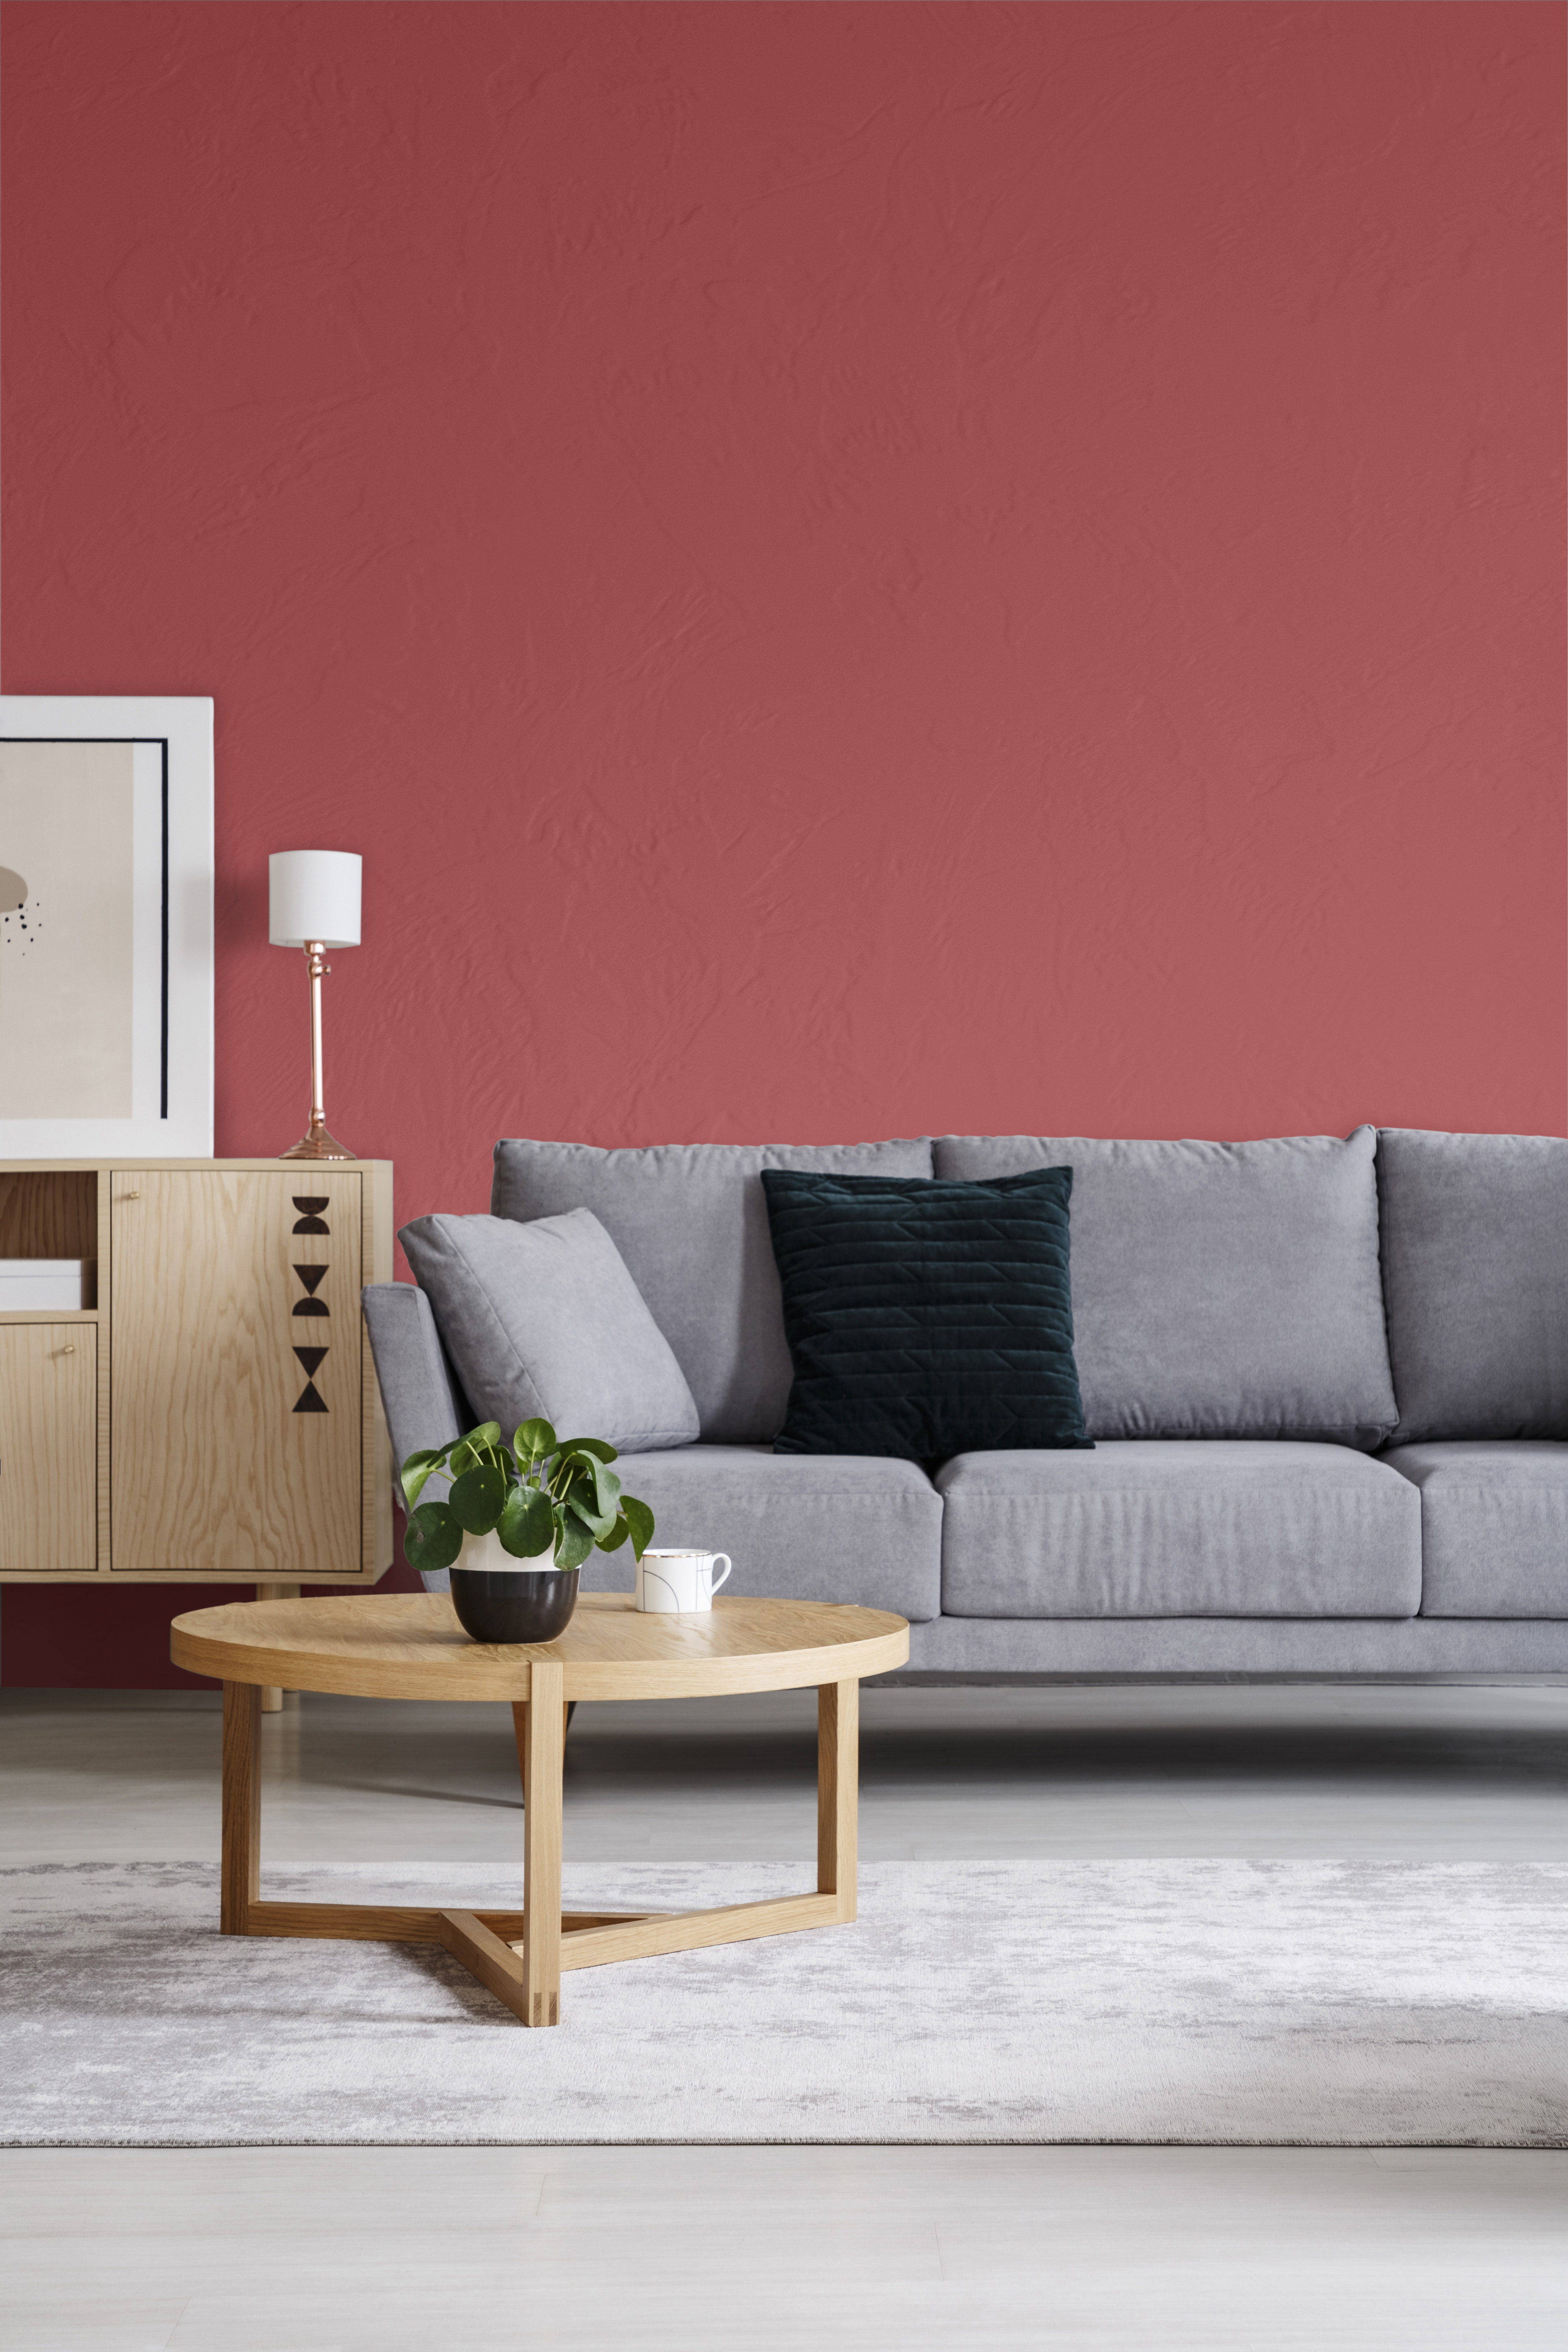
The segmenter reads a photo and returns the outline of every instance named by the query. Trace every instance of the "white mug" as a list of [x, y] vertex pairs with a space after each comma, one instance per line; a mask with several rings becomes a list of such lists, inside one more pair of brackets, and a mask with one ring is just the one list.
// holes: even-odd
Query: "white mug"
[[[637, 1567], [636, 1606], [643, 1612], [693, 1613], [711, 1611], [713, 1595], [730, 1575], [732, 1561], [727, 1554], [673, 1549], [646, 1550]], [[722, 1561], [723, 1572], [716, 1577], [714, 1571]]]

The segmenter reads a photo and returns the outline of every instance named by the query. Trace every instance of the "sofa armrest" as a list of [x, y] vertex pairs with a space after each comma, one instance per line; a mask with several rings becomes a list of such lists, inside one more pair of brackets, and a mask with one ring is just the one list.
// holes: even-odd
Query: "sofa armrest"
[[[394, 1283], [366, 1286], [362, 1293], [363, 1310], [390, 1434], [393, 1461], [393, 1492], [398, 1510], [405, 1508], [396, 1469], [414, 1451], [444, 1446], [461, 1435], [465, 1424], [458, 1416], [465, 1409], [455, 1389], [428, 1297], [413, 1284]], [[432, 1501], [445, 1498], [450, 1483], [435, 1476], [426, 1485], [425, 1496]], [[449, 1591], [448, 1570], [423, 1575], [426, 1591]]]

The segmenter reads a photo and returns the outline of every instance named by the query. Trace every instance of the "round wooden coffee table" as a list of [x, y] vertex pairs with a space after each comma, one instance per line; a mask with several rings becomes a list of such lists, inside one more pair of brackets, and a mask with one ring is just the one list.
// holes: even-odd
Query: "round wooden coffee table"
[[[628, 1594], [583, 1594], [566, 1633], [547, 1645], [490, 1646], [467, 1640], [445, 1595], [367, 1595], [226, 1604], [190, 1612], [172, 1621], [172, 1663], [224, 1682], [221, 1927], [225, 1934], [440, 1943], [528, 2026], [558, 2023], [561, 1970], [852, 1921], [855, 1916], [859, 1680], [906, 1663], [909, 1628], [902, 1617], [856, 1606], [721, 1596], [710, 1614], [641, 1614]], [[423, 1699], [505, 1700], [512, 1706], [524, 1794], [524, 1910], [516, 1912], [262, 1901], [259, 1887], [260, 1692], [272, 1685], [343, 1695]], [[685, 1914], [561, 1913], [562, 1776], [566, 1706], [573, 1701], [690, 1697], [812, 1686], [819, 1690], [817, 1892]]]

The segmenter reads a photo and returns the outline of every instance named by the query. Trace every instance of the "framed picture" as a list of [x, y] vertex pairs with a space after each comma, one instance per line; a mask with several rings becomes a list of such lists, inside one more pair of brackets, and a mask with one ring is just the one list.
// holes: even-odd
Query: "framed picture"
[[214, 1144], [214, 705], [208, 698], [0, 697], [0, 1158], [210, 1157]]

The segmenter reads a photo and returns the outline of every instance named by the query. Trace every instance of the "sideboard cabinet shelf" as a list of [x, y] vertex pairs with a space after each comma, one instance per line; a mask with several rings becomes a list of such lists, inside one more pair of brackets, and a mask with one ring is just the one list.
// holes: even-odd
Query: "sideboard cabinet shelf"
[[0, 1313], [0, 1582], [205, 1581], [372, 1584], [392, 1561], [390, 1450], [360, 1303], [362, 1283], [392, 1279], [392, 1168], [389, 1161], [168, 1160], [0, 1162], [0, 1259], [84, 1260], [83, 1307]]

